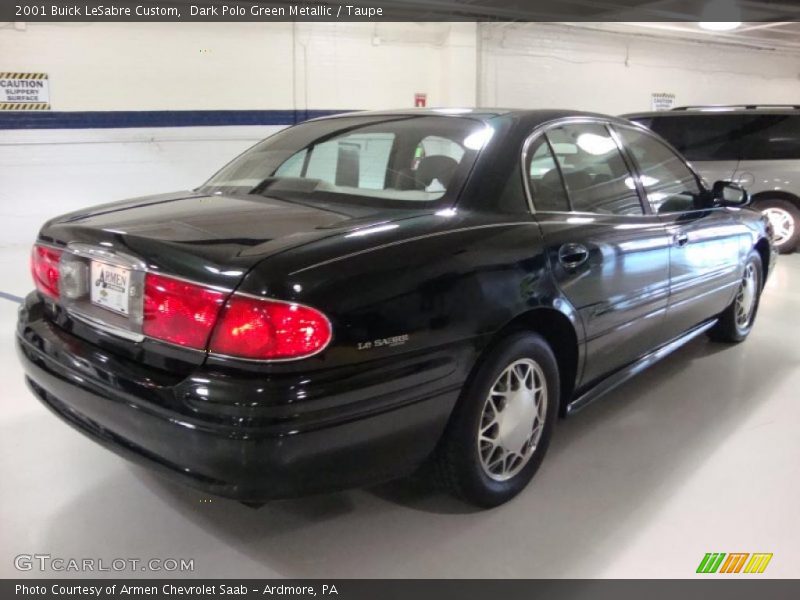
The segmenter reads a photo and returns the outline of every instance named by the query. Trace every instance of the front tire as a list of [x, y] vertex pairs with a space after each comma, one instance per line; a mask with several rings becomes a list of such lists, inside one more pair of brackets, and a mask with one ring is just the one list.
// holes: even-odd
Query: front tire
[[517, 333], [507, 338], [490, 350], [464, 388], [451, 420], [438, 448], [435, 467], [439, 480], [448, 491], [465, 501], [483, 507], [493, 507], [508, 501], [519, 493], [531, 480], [546, 454], [558, 409], [560, 389], [557, 363], [551, 349], [541, 336], [531, 333]]
[[774, 199], [755, 202], [753, 206], [768, 218], [772, 228], [775, 246], [779, 253], [786, 254], [794, 252], [800, 241], [800, 209], [794, 204], [786, 200]]
[[741, 280], [733, 301], [720, 316], [718, 323], [708, 332], [713, 341], [736, 343], [743, 341], [750, 333], [756, 316], [763, 284], [763, 268], [760, 256], [756, 251], [751, 251], [746, 260]]

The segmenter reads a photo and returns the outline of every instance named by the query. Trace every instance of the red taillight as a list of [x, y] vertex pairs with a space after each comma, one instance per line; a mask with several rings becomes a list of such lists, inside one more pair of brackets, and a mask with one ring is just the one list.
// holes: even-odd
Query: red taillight
[[332, 336], [331, 326], [325, 315], [312, 308], [297, 304], [234, 294], [225, 302], [228, 293], [167, 276], [147, 272], [145, 277], [142, 333], [148, 337], [187, 347], [228, 356], [259, 360], [302, 358], [317, 353], [326, 347]]
[[285, 359], [300, 358], [314, 354], [324, 349], [331, 340], [332, 334], [330, 323], [322, 313], [312, 308], [292, 303], [280, 302], [237, 295], [230, 298], [222, 312], [209, 344], [209, 351], [214, 353], [251, 359]]
[[208, 339], [226, 295], [222, 292], [169, 277], [148, 273], [145, 280], [143, 333], [147, 336], [180, 345], [202, 350], [206, 348]]
[[59, 264], [62, 252], [61, 250], [36, 244], [33, 248], [31, 256], [31, 269], [33, 278], [37, 288], [41, 293], [55, 300], [59, 300]]

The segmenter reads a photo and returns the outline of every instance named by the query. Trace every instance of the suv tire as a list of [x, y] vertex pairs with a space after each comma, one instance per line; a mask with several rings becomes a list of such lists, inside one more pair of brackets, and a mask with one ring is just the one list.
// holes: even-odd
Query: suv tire
[[788, 254], [795, 250], [800, 240], [800, 208], [796, 205], [789, 201], [780, 199], [769, 199], [754, 202], [753, 207], [767, 216], [770, 221], [774, 232], [776, 249], [782, 254]]

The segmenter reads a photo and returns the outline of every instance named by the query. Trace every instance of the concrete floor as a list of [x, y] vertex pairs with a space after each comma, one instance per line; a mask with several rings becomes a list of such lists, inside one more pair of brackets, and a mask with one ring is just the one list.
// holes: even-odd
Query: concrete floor
[[[692, 577], [705, 552], [774, 552], [764, 577], [800, 577], [800, 434], [800, 368], [800, 254], [782, 258], [764, 296], [755, 330], [747, 342], [737, 346], [718, 345], [699, 339], [572, 419], [559, 423], [549, 454], [533, 484], [514, 502], [489, 512], [476, 512], [449, 498], [408, 483], [271, 504], [257, 511], [230, 501], [209, 498], [161, 480], [92, 443], [45, 411], [25, 388], [12, 346], [16, 304], [0, 297], [0, 375], [4, 388], [0, 421], [0, 577], [26, 576], [13, 568], [14, 555], [44, 553], [65, 558], [194, 558], [195, 577]], [[21, 296], [28, 291], [27, 248], [0, 249], [0, 291]]]

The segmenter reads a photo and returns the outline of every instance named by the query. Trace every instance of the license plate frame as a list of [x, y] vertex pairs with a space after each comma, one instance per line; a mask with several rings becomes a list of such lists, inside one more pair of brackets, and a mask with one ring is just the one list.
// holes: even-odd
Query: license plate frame
[[92, 260], [90, 266], [90, 301], [92, 305], [126, 317], [130, 316], [130, 309], [131, 277], [133, 273], [131, 269], [101, 261]]

